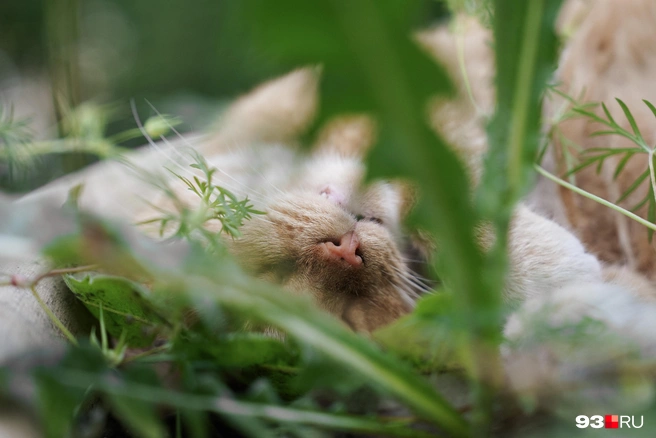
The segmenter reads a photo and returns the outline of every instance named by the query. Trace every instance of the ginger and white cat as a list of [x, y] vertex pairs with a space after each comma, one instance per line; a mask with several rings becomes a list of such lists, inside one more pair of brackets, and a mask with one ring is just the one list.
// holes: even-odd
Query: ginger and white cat
[[[253, 200], [257, 208], [268, 213], [247, 222], [243, 230], [244, 236], [229, 246], [245, 267], [261, 277], [277, 282], [298, 293], [311, 292], [319, 305], [341, 318], [357, 331], [371, 331], [412, 310], [414, 297], [426, 287], [415, 273], [417, 252], [400, 223], [412, 203], [412, 194], [397, 182], [384, 181], [362, 187], [362, 155], [372, 140], [372, 130], [365, 118], [343, 121], [329, 130], [311, 154], [301, 153], [293, 147], [295, 140], [312, 119], [316, 108], [318, 73], [311, 69], [303, 69], [263, 85], [238, 101], [228, 110], [215, 136], [189, 140], [219, 171], [215, 182]], [[483, 154], [486, 150], [485, 122], [494, 105], [493, 65], [488, 32], [470, 19], [460, 19], [463, 32], [455, 35], [443, 28], [421, 34], [418, 39], [448, 68], [463, 96], [451, 101], [437, 101], [430, 112], [433, 126], [452, 144], [467, 166], [474, 184], [479, 179]], [[509, 301], [520, 303], [530, 297], [543, 297], [571, 283], [600, 284], [614, 275], [618, 283], [632, 275], [603, 268], [595, 257], [587, 253], [580, 241], [564, 227], [532, 211], [533, 202], [516, 208], [509, 236], [509, 270], [504, 296]], [[156, 194], [131, 187], [118, 169], [111, 177], [113, 185], [126, 185], [119, 216], [133, 220], [147, 216], [143, 206], [129, 200], [127, 193], [136, 191], [152, 200]], [[170, 148], [166, 153], [153, 152], [141, 161], [160, 166], [176, 162], [186, 169], [180, 150]], [[473, 102], [466, 97], [455, 53], [462, 46], [472, 88]], [[117, 213], [116, 205], [110, 205], [103, 199], [85, 197], [83, 192], [81, 206], [102, 212]], [[494, 237], [483, 232], [481, 246], [489, 245]], [[650, 284], [638, 280], [648, 296]]]
[[[188, 140], [217, 170], [215, 183], [253, 201], [266, 215], [256, 216], [244, 225], [242, 238], [227, 243], [238, 260], [255, 275], [280, 284], [296, 293], [310, 293], [318, 304], [357, 331], [370, 332], [412, 310], [415, 299], [427, 286], [417, 272], [418, 250], [401, 224], [413, 201], [413, 192], [400, 182], [380, 181], [364, 186], [362, 156], [372, 142], [373, 130], [366, 118], [345, 119], [328, 129], [311, 152], [301, 152], [293, 144], [310, 122], [316, 109], [318, 74], [306, 68], [264, 84], [236, 102], [225, 115], [217, 133], [207, 138], [192, 138]], [[568, 229], [579, 227], [568, 223], [555, 188], [542, 183], [531, 197], [515, 209], [508, 240], [509, 269], [503, 298], [521, 306], [510, 318], [504, 333], [510, 342], [503, 348], [509, 383], [518, 391], [540, 395], [553, 390], [589, 365], [582, 361], [572, 367], [571, 349], [554, 349], [538, 337], [539, 321], [556, 328], [591, 319], [600, 321], [609, 335], [635, 339], [639, 353], [653, 357], [655, 344], [650, 322], [656, 315], [654, 304], [644, 304], [656, 294], [651, 283], [624, 266], [603, 266]], [[480, 178], [482, 158], [487, 149], [485, 122], [494, 108], [493, 63], [489, 32], [472, 20], [458, 16], [460, 33], [452, 34], [446, 27], [420, 34], [418, 39], [447, 67], [460, 91], [460, 97], [450, 101], [437, 100], [431, 108], [431, 122], [461, 156], [475, 184]], [[622, 63], [637, 76], [651, 71], [651, 51], [630, 50], [628, 62], [621, 44], [641, 46], [643, 33], [654, 32], [616, 23], [625, 39], [612, 39], [599, 52], [602, 59], [576, 41], [604, 33], [604, 14], [626, 14], [643, 28], [652, 25], [650, 0], [635, 0], [630, 7], [620, 8], [610, 0], [597, 1], [594, 8], [609, 8], [587, 16], [592, 22], [583, 24], [566, 51], [558, 74], [563, 78], [579, 74], [573, 65], [579, 49], [592, 66], [599, 62], [611, 69], [585, 73], [591, 91], [599, 78], [602, 89]], [[89, 178], [69, 177], [72, 183], [86, 183], [79, 205], [104, 215], [118, 216], [131, 221], [147, 218], [150, 213], [134, 192], [157, 203], [157, 192], [135, 181], [123, 167], [115, 164], [109, 172], [90, 174]], [[183, 152], [176, 146], [135, 155], [140, 165], [159, 168], [177, 163], [176, 172], [190, 172]], [[584, 240], [589, 249], [603, 256], [599, 248], [609, 244], [605, 230], [597, 240], [591, 227]], [[465, 66], [469, 75], [473, 101], [467, 96], [457, 60], [458, 47], [463, 49]], [[594, 210], [589, 221], [614, 218], [609, 210]], [[480, 244], [484, 249], [494, 237], [483, 232]], [[640, 120], [644, 134], [655, 127]], [[93, 196], [111, 190], [121, 194], [113, 196]], [[607, 358], [611, 363], [617, 350], [609, 349]], [[56, 195], [47, 188], [40, 191], [45, 197]], [[606, 261], [619, 262], [622, 258], [603, 257]]]
[[[412, 192], [401, 182], [381, 181], [363, 186], [364, 168], [362, 157], [372, 136], [369, 125], [360, 118], [342, 120], [330, 128], [310, 154], [276, 143], [258, 141], [256, 134], [260, 130], [262, 140], [279, 139], [284, 136], [276, 131], [280, 125], [270, 120], [285, 112], [284, 106], [279, 113], [273, 109], [278, 102], [264, 97], [277, 95], [277, 88], [287, 90], [287, 105], [293, 92], [299, 101], [296, 121], [304, 118], [298, 115], [304, 108], [312, 113], [315, 87], [308, 84], [319, 79], [312, 70], [301, 70], [262, 86], [238, 102], [225, 118], [231, 137], [227, 141], [225, 131], [199, 147], [211, 165], [218, 169], [214, 183], [226, 187], [241, 197], [249, 196], [258, 210], [267, 212], [246, 222], [242, 229], [242, 237], [227, 242], [232, 252], [247, 270], [258, 276], [275, 282], [297, 293], [310, 293], [321, 307], [339, 317], [355, 330], [368, 332], [393, 321], [413, 308], [415, 298], [428, 287], [414, 269], [418, 252], [402, 227], [403, 217], [412, 204]], [[586, 253], [579, 241], [562, 227], [520, 205], [515, 212], [509, 237], [510, 266], [504, 297], [519, 304], [528, 297], [544, 295], [575, 280], [592, 282], [601, 281], [601, 269], [597, 260]], [[175, 190], [190, 203], [198, 201], [181, 183]], [[243, 123], [248, 126], [248, 141], [240, 142], [237, 126]], [[494, 239], [488, 231], [481, 236], [481, 246], [486, 247]], [[241, 114], [247, 114], [247, 121], [241, 121]]]

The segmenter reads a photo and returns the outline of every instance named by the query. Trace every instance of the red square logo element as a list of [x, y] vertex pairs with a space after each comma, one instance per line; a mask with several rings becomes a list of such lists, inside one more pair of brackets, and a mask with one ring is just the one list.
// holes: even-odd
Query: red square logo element
[[619, 426], [619, 416], [617, 415], [605, 415], [605, 428], [618, 428]]

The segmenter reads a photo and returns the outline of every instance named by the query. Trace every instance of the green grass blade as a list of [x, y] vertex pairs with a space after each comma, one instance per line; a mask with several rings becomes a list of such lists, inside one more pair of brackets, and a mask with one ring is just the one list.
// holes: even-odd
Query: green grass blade
[[614, 128], [614, 126], [607, 121], [608, 120], [602, 118], [595, 113], [579, 108], [573, 108], [572, 111], [595, 121], [609, 127]]
[[590, 166], [596, 162], [600, 159], [598, 155], [589, 159], [581, 163], [577, 166], [570, 170], [565, 173], [565, 176], [569, 176], [573, 175], [586, 168]]
[[636, 137], [641, 138], [642, 138], [642, 136], [639, 129], [637, 124], [633, 116], [627, 106], [621, 99], [617, 98], [616, 99], [616, 100], [620, 106], [625, 116], [629, 122], [632, 129]]
[[[654, 194], [653, 187], [651, 184], [649, 187], [649, 194], [648, 209], [647, 220], [652, 223], [656, 222], [656, 201], [654, 198]], [[652, 229], [648, 229], [648, 239], [651, 244], [655, 230]]]
[[633, 152], [629, 152], [625, 154], [625, 155], [620, 161], [613, 175], [613, 179], [615, 180], [619, 175], [622, 171], [626, 165], [628, 161], [634, 154]]
[[634, 213], [635, 213], [647, 203], [651, 197], [652, 196], [650, 192], [649, 191], [641, 201], [640, 201], [629, 210]]
[[634, 192], [649, 176], [649, 169], [647, 169], [633, 182], [615, 203], [618, 204], [624, 200]]
[[615, 121], [610, 112], [605, 104], [605, 103], [602, 102], [601, 105], [604, 112], [607, 118], [609, 126], [618, 127], [620, 126], [615, 122]]
[[656, 108], [652, 103], [645, 99], [643, 99], [643, 101], [651, 111], [654, 115], [656, 118]]
[[593, 137], [610, 135], [614, 135], [618, 134], [618, 132], [614, 130], [602, 130], [600, 131], [596, 131], [590, 134], [589, 133], [589, 137]]

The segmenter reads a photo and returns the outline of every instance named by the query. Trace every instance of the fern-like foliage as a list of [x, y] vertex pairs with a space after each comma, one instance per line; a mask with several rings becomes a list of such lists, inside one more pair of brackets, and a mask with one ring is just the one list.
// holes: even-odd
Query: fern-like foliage
[[[654, 187], [656, 187], [656, 174], [654, 170], [654, 155], [656, 147], [648, 144], [641, 132], [633, 115], [625, 102], [618, 98], [616, 100], [630, 126], [631, 130], [625, 129], [612, 115], [605, 103], [600, 103], [604, 116], [600, 116], [591, 110], [599, 104], [593, 103], [580, 104], [577, 100], [566, 94], [553, 88], [556, 93], [567, 100], [571, 106], [566, 117], [571, 118], [578, 115], [600, 124], [604, 127], [590, 134], [592, 137], [599, 136], [618, 135], [631, 141], [636, 146], [619, 148], [606, 147], [590, 148], [579, 153], [580, 159], [578, 163], [565, 159], [567, 167], [566, 176], [573, 176], [587, 167], [595, 166], [598, 175], [604, 164], [609, 157], [620, 157], [613, 172], [614, 181], [622, 173], [631, 158], [639, 154], [647, 154], [648, 168], [636, 178], [614, 203], [618, 204], [624, 201], [642, 185], [649, 178], [649, 189], [642, 199], [628, 209], [632, 212], [636, 212], [647, 204], [647, 219], [652, 223], [656, 222], [656, 199]], [[656, 108], [650, 101], [644, 100], [643, 101], [656, 117]], [[650, 242], [654, 231], [650, 228], [649, 233]], [[572, 156], [571, 152], [563, 153], [564, 157]], [[553, 140], [556, 131], [549, 133]], [[566, 150], [569, 144], [565, 143], [562, 149]], [[561, 144], [567, 141], [561, 136]]]
[[194, 162], [189, 166], [200, 171], [202, 175], [188, 178], [168, 169], [166, 169], [185, 185], [187, 189], [197, 195], [200, 202], [193, 207], [184, 203], [168, 184], [160, 179], [157, 184], [168, 199], [173, 203], [174, 209], [170, 211], [149, 203], [155, 209], [162, 215], [140, 222], [139, 225], [158, 223], [160, 237], [164, 235], [169, 226], [173, 225], [175, 229], [170, 238], [181, 238], [193, 241], [199, 239], [207, 245], [210, 250], [216, 250], [223, 247], [216, 233], [208, 230], [204, 227], [209, 221], [218, 220], [221, 226], [219, 234], [224, 233], [233, 238], [240, 237], [239, 229], [252, 215], [264, 213], [255, 209], [247, 197], [241, 200], [230, 191], [213, 183], [213, 178], [218, 169], [208, 165], [204, 157], [193, 149], [189, 151]]
[[29, 151], [28, 147], [32, 139], [32, 132], [29, 126], [29, 119], [17, 119], [14, 114], [13, 108], [0, 107], [0, 159], [4, 159], [8, 164], [10, 172], [18, 165], [26, 160], [29, 155]]

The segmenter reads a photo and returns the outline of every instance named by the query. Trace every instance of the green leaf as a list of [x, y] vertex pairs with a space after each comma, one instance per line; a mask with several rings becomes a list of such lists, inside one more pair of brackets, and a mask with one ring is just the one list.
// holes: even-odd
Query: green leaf
[[633, 182], [615, 203], [618, 204], [629, 196], [641, 185], [643, 181], [649, 177], [649, 169], [647, 169]]
[[[474, 334], [470, 359], [478, 380], [490, 373], [500, 381], [501, 366], [498, 358], [494, 356], [496, 350], [482, 351], [479, 355], [475, 349], [500, 343], [501, 307], [501, 293], [505, 283], [507, 260], [506, 250], [508, 229], [515, 204], [530, 189], [535, 178], [533, 167], [541, 136], [541, 103], [547, 82], [552, 74], [555, 64], [557, 40], [553, 31], [553, 25], [561, 0], [494, 0], [494, 31], [496, 70], [496, 110], [488, 126], [489, 149], [485, 160], [483, 176], [475, 197], [476, 204], [484, 219], [492, 222], [496, 236], [495, 245], [489, 253], [483, 271], [470, 271], [470, 275], [485, 277], [485, 283], [481, 293], [470, 304], [475, 310], [471, 329]], [[491, 417], [492, 392], [480, 386], [475, 389], [478, 395], [476, 400], [475, 431], [481, 435], [487, 434], [485, 428]], [[448, 285], [458, 296], [463, 292]]]
[[82, 301], [95, 317], [99, 318], [99, 305], [103, 307], [104, 319], [107, 331], [114, 337], [119, 338], [124, 330], [127, 344], [134, 347], [145, 347], [151, 344], [155, 335], [153, 328], [163, 320], [153, 310], [153, 305], [149, 301], [147, 297], [149, 293], [142, 285], [124, 278], [99, 274], [85, 274], [81, 276], [71, 275], [65, 275], [63, 280], [80, 301]]
[[628, 161], [634, 154], [635, 153], [629, 152], [625, 154], [625, 155], [620, 161], [613, 175], [613, 179], [615, 180], [619, 175], [622, 171], [626, 165]]
[[614, 129], [614, 126], [607, 121], [608, 120], [602, 118], [595, 113], [579, 108], [573, 108], [572, 111], [602, 124], [606, 126], [613, 127]]
[[281, 362], [287, 362], [294, 354], [288, 346], [280, 340], [260, 333], [231, 333], [217, 338], [201, 338], [194, 340], [182, 337], [174, 346], [174, 351], [185, 351], [187, 355], [201, 354], [205, 357], [210, 356], [213, 363], [220, 367], [233, 368], [243, 368], [255, 365], [270, 364]]
[[648, 107], [654, 115], [656, 118], [656, 107], [650, 102], [644, 99], [643, 100], [643, 101]]
[[652, 194], [648, 191], [644, 198], [632, 207], [631, 207], [630, 211], [634, 213], [635, 213], [647, 203], [651, 198]]
[[[132, 389], [135, 385], [148, 385], [154, 387], [162, 386], [153, 367], [134, 365], [119, 372], [111, 371], [111, 379], [115, 387], [124, 388], [124, 392], [108, 393], [105, 397], [109, 403], [112, 410], [120, 421], [136, 436], [146, 438], [159, 438], [168, 436], [157, 412], [157, 406], [167, 401], [162, 400], [155, 402], [148, 400], [142, 400], [135, 396]], [[107, 373], [103, 377], [107, 378]]]
[[43, 425], [48, 438], [59, 438], [67, 436], [70, 431], [73, 420], [76, 407], [81, 403], [84, 398], [85, 392], [84, 388], [69, 388], [64, 385], [58, 380], [56, 375], [48, 372], [36, 372], [34, 378], [37, 387], [39, 408], [41, 415]]
[[478, 199], [487, 215], [497, 214], [510, 215], [511, 208], [528, 187], [526, 183], [533, 178], [532, 165], [539, 145], [540, 113], [540, 103], [547, 80], [553, 70], [556, 47], [556, 41], [551, 25], [560, 4], [559, 0], [517, 1], [496, 0], [495, 5], [495, 22], [494, 28], [496, 61], [497, 108], [488, 129], [490, 148], [486, 162], [484, 179], [480, 186]]
[[614, 135], [618, 134], [618, 132], [614, 130], [599, 130], [601, 131], [596, 131], [589, 134], [589, 137], [593, 137], [610, 135]]
[[464, 365], [459, 359], [461, 340], [453, 334], [463, 330], [462, 319], [458, 314], [453, 295], [444, 291], [421, 297], [414, 312], [375, 332], [374, 337], [387, 351], [391, 351], [413, 364], [414, 367], [423, 373], [438, 371], [448, 368], [461, 367]]
[[31, 373], [36, 388], [37, 404], [43, 427], [48, 438], [59, 438], [67, 436], [71, 430], [76, 411], [83, 402], [93, 381], [86, 382], [82, 385], [72, 387], [60, 380], [59, 370], [67, 369], [74, 373], [90, 374], [94, 377], [105, 372], [106, 368], [104, 360], [99, 350], [91, 347], [87, 344], [82, 343], [78, 346], [70, 345], [63, 358], [59, 352], [51, 357], [46, 353], [41, 359], [44, 363], [39, 362], [31, 369], [14, 370], [14, 373]]
[[599, 152], [608, 155], [618, 154], [626, 152], [643, 152], [643, 149], [639, 148], [611, 148], [608, 147], [604, 148], [588, 148], [583, 152], [586, 153]]
[[606, 105], [602, 101], [601, 105], [604, 112], [607, 118], [608, 122], [607, 124], [616, 128], [619, 128], [619, 126], [615, 121], [612, 116]]
[[129, 396], [117, 395], [110, 395], [107, 398], [110, 403], [112, 410], [120, 421], [130, 429], [135, 436], [146, 438], [160, 438], [168, 436], [158, 415], [154, 404], [136, 399]]
[[642, 138], [642, 136], [639, 129], [637, 124], [633, 116], [626, 105], [621, 99], [617, 98], [616, 99], [616, 100], [620, 106], [625, 116], [629, 122], [634, 133], [636, 137], [641, 138]]
[[184, 426], [184, 430], [187, 435], [182, 436], [189, 436], [192, 438], [208, 438], [209, 434], [208, 425], [209, 420], [207, 415], [205, 412], [186, 409], [180, 409], [180, 414], [182, 417]]

